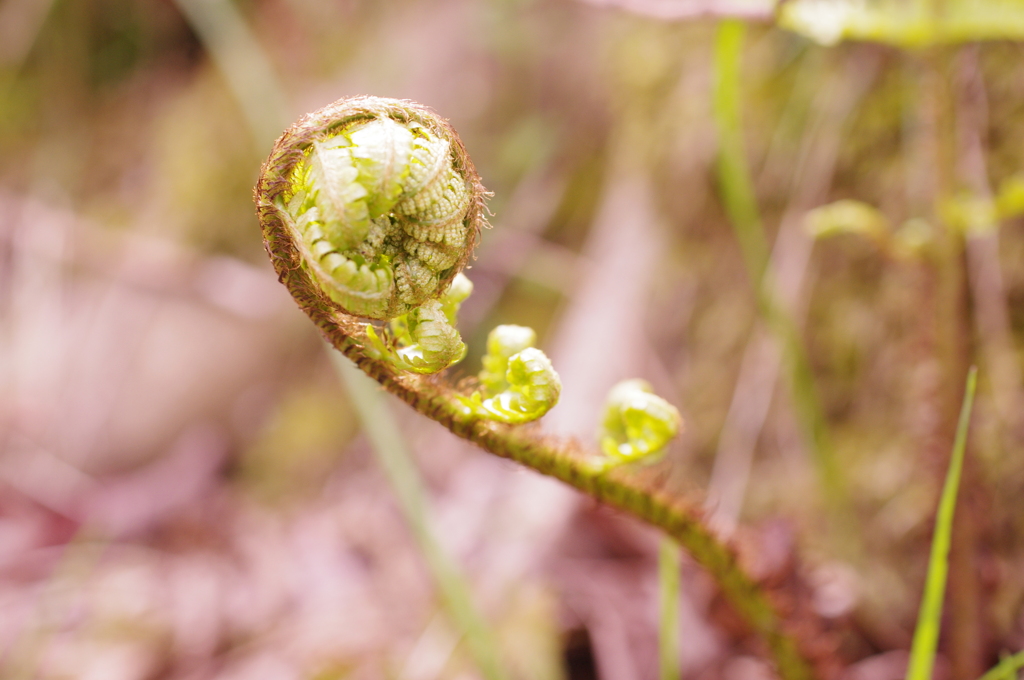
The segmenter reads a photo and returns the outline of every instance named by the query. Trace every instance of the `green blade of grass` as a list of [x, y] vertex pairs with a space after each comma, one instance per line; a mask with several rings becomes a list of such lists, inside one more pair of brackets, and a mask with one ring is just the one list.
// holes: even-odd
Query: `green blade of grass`
[[199, 36], [240, 107], [258, 148], [263, 148], [274, 141], [288, 122], [286, 118], [286, 96], [270, 59], [234, 2], [230, 0], [175, 0], [176, 5]]
[[745, 267], [755, 293], [758, 312], [779, 343], [784, 355], [794, 409], [817, 467], [824, 495], [837, 515], [845, 519], [853, 516], [848, 495], [830, 438], [823, 410], [815, 387], [810, 361], [804, 348], [797, 325], [775, 296], [770, 269], [770, 249], [762, 222], [743, 141], [742, 120], [742, 83], [741, 62], [746, 26], [740, 19], [721, 20], [715, 38], [713, 70], [713, 116], [718, 137], [719, 150], [716, 164], [721, 201], [740, 247]]
[[717, 31], [714, 49], [714, 72], [713, 113], [719, 140], [717, 171], [723, 206], [735, 231], [752, 284], [755, 288], [760, 286], [769, 261], [769, 246], [763, 228], [746, 158], [741, 126], [741, 58], [746, 26], [741, 20], [722, 20]]
[[496, 641], [486, 622], [475, 606], [467, 583], [437, 540], [428, 522], [429, 511], [424, 488], [399, 427], [390, 411], [378, 384], [359, 370], [354, 364], [338, 352], [330, 351], [331, 359], [351, 398], [363, 429], [371, 443], [371, 447], [395, 494], [404, 517], [412, 532], [440, 595], [443, 606], [458, 630], [463, 635], [470, 653], [486, 680], [507, 680], [508, 676], [501, 663]]
[[679, 619], [680, 567], [680, 545], [671, 537], [664, 537], [660, 543], [659, 552], [659, 680], [679, 680], [681, 671], [679, 638], [680, 634]]
[[1001, 660], [998, 664], [981, 676], [980, 680], [1015, 680], [1018, 671], [1024, 667], [1024, 649], [1012, 655], [1007, 656]]
[[948, 572], [948, 557], [950, 549], [953, 520], [966, 447], [967, 435], [976, 387], [977, 371], [973, 366], [968, 373], [964, 398], [959, 418], [953, 449], [938, 508], [924, 591], [910, 654], [906, 680], [931, 680], [939, 633]]
[[[371, 442], [372, 448], [392, 487], [441, 597], [446, 612], [464, 639], [485, 680], [504, 680], [508, 677], [501, 664], [497, 645], [487, 623], [474, 606], [468, 585], [435, 538], [427, 520], [426, 495], [405, 443], [377, 385], [340, 354], [331, 350], [330, 355], [352, 401], [364, 431]], [[243, 111], [257, 146], [273, 141], [287, 123], [284, 112], [286, 97], [268, 56], [233, 0], [175, 0], [176, 4], [199, 36]]]

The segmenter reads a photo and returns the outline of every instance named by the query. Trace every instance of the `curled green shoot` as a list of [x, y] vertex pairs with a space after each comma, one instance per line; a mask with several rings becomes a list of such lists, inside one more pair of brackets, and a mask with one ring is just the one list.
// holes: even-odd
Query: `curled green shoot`
[[382, 337], [371, 324], [367, 324], [366, 333], [370, 351], [400, 370], [423, 374], [436, 373], [462, 360], [466, 353], [466, 348], [456, 327], [458, 309], [462, 303], [472, 292], [472, 282], [460, 272], [441, 299], [428, 301], [409, 312], [392, 319]]
[[544, 415], [557, 403], [561, 389], [561, 382], [550, 361], [542, 351], [532, 346], [536, 340], [536, 333], [528, 327], [510, 325], [497, 326], [489, 335], [486, 355], [483, 360], [483, 368], [478, 377], [482, 388], [468, 397], [459, 397], [460, 402], [468, 413], [499, 422], [517, 424], [533, 421]]
[[605, 414], [599, 434], [600, 447], [606, 457], [593, 464], [600, 469], [606, 469], [626, 463], [641, 461], [650, 464], [660, 459], [668, 442], [677, 435], [681, 427], [682, 419], [677, 409], [665, 400], [654, 393], [648, 382], [637, 379], [619, 382], [609, 393], [605, 407]]

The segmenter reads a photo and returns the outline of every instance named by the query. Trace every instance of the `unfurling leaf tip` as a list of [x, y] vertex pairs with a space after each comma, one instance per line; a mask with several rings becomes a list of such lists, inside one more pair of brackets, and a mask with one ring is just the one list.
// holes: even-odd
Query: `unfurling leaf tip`
[[534, 347], [536, 335], [532, 329], [523, 326], [501, 325], [492, 330], [488, 338], [487, 353], [483, 359], [483, 367], [477, 378], [482, 388], [468, 397], [459, 397], [461, 404], [468, 412], [483, 418], [511, 424], [518, 424], [533, 421], [544, 415], [557, 403], [561, 390], [561, 382], [550, 361], [543, 351]]
[[658, 461], [669, 441], [678, 434], [682, 426], [682, 418], [677, 409], [668, 402], [654, 393], [649, 383], [639, 379], [621, 381], [611, 389], [606, 400], [604, 416], [598, 436], [600, 447], [605, 457], [594, 462], [595, 469], [605, 469], [626, 463], [641, 461], [647, 463]]

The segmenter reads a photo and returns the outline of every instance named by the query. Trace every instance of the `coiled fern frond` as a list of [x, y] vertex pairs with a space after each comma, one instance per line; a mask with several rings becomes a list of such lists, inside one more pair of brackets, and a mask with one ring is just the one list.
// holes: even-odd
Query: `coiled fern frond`
[[535, 420], [546, 414], [557, 402], [561, 391], [561, 382], [550, 361], [544, 353], [533, 346], [536, 342], [536, 334], [531, 328], [513, 325], [501, 325], [492, 330], [488, 338], [487, 353], [483, 360], [483, 369], [478, 377], [483, 389], [468, 397], [459, 397], [468, 413], [514, 425]]
[[404, 314], [443, 293], [469, 260], [485, 221], [483, 202], [486, 193], [462, 143], [450, 125], [428, 109], [412, 102], [368, 97], [342, 100], [300, 119], [279, 138], [262, 170], [255, 197], [261, 222], [282, 225], [301, 255], [301, 265], [334, 303], [353, 316], [385, 320]]
[[624, 380], [613, 387], [607, 398], [604, 418], [599, 436], [602, 452], [608, 457], [605, 466], [635, 461], [654, 462], [664, 451], [669, 441], [677, 435], [682, 424], [682, 419], [677, 409], [665, 400], [654, 393], [649, 383], [642, 379]]

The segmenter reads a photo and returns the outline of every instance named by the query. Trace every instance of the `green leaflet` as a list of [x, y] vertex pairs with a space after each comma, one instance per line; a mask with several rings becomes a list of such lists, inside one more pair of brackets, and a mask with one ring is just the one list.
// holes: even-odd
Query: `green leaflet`
[[353, 164], [359, 169], [358, 181], [367, 189], [368, 197], [366, 202], [370, 219], [376, 219], [388, 213], [400, 199], [405, 189], [410, 172], [410, 158], [413, 148], [413, 135], [411, 131], [389, 119], [381, 119], [358, 129], [350, 135], [351, 143], [350, 152]]
[[629, 462], [641, 460], [652, 463], [661, 454], [669, 441], [678, 434], [682, 423], [681, 417], [677, 409], [662, 398], [653, 393], [651, 386], [645, 380], [633, 379], [620, 382], [611, 389], [606, 402], [605, 414], [599, 434], [600, 446], [607, 458], [600, 462], [600, 467], [606, 468]]
[[805, 219], [805, 227], [810, 235], [815, 238], [825, 238], [839, 234], [859, 234], [877, 241], [883, 241], [888, 238], [889, 228], [888, 222], [883, 214], [872, 206], [860, 201], [845, 199], [819, 207], [808, 212]]
[[1015, 654], [1007, 656], [1001, 659], [997, 665], [985, 673], [979, 680], [1016, 680], [1019, 669], [1024, 668], [1024, 651], [1020, 651]]
[[778, 22], [780, 26], [808, 37], [823, 45], [830, 46], [845, 40], [869, 41], [909, 48], [919, 48], [936, 45], [993, 40], [1018, 40], [1024, 37], [1024, 8], [1017, 2], [1002, 0], [948, 0], [940, 5], [927, 2], [907, 2], [899, 0], [796, 0], [779, 4]]
[[440, 301], [442, 310], [451, 325], [456, 325], [458, 312], [462, 303], [473, 293], [473, 285], [470, 279], [464, 275], [460, 273], [453, 280], [445, 294]]
[[400, 370], [426, 374], [438, 372], [463, 359], [467, 349], [455, 327], [459, 306], [472, 292], [472, 282], [461, 273], [456, 276], [441, 300], [430, 300], [408, 313], [395, 318], [389, 323], [389, 332], [382, 338], [371, 324], [365, 327], [371, 350], [375, 351], [377, 357], [387, 361]]
[[507, 378], [508, 363], [512, 356], [536, 344], [536, 334], [532, 328], [514, 325], [501, 325], [492, 330], [488, 337], [487, 352], [482, 361], [483, 368], [478, 377], [486, 393], [490, 395], [495, 395], [505, 391], [510, 387]]
[[530, 328], [512, 325], [501, 325], [492, 330], [488, 338], [487, 353], [483, 360], [483, 368], [478, 376], [482, 389], [468, 397], [458, 396], [459, 400], [468, 412], [488, 419], [511, 424], [530, 422], [543, 416], [557, 403], [561, 389], [561, 382], [548, 357], [540, 350], [531, 346], [536, 340], [536, 333]]

